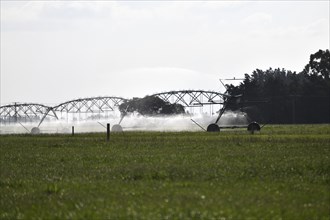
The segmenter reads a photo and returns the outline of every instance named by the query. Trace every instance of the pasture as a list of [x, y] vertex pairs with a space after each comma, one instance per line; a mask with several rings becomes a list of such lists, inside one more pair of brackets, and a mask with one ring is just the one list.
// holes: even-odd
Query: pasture
[[34, 135], [0, 135], [0, 219], [330, 219], [330, 125], [268, 125], [261, 132], [252, 135], [244, 131], [225, 131], [218, 133], [194, 132], [135, 132], [111, 133], [110, 142], [105, 141], [106, 137], [105, 133], [91, 133], [71, 135], [48, 134]]

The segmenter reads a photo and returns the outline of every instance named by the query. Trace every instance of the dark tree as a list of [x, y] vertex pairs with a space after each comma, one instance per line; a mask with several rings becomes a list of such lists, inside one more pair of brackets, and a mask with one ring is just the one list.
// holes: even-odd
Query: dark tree
[[[239, 86], [228, 85], [228, 91], [230, 95], [242, 95], [240, 107], [250, 115], [257, 116], [256, 120], [260, 120], [265, 122], [278, 123], [330, 123], [330, 82], [329, 78], [330, 64], [330, 57], [329, 50], [324, 51], [320, 50], [316, 53], [311, 55], [309, 62], [301, 73], [292, 72], [284, 69], [269, 69], [265, 71], [257, 69], [251, 75], [245, 74], [245, 79]], [[263, 105], [262, 101], [267, 101]]]
[[310, 75], [314, 75], [316, 76], [321, 75], [323, 78], [328, 79], [329, 79], [330, 67], [330, 51], [328, 50], [322, 51], [324, 50], [320, 50], [314, 54], [310, 55], [310, 59], [309, 63], [305, 66], [305, 68], [303, 72]]
[[142, 115], [164, 115], [181, 114], [185, 113], [184, 107], [182, 105], [178, 104], [173, 104], [164, 101], [158, 97], [154, 96], [147, 96], [143, 98], [134, 98], [124, 103], [119, 106], [119, 109], [122, 114], [127, 114], [128, 112], [132, 113], [133, 112], [137, 112], [141, 114]]

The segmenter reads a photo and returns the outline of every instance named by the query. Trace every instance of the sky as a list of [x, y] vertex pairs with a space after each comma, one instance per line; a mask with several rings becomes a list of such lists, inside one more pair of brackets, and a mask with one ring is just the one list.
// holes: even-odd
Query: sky
[[166, 91], [196, 89], [225, 92], [218, 79], [234, 78], [242, 78], [245, 73], [251, 74], [254, 69], [283, 68], [293, 71], [300, 72], [309, 61], [309, 56], [319, 50], [329, 49], [329, 1], [171, 1], [11, 1], [1, 0], [1, 46], [1, 87], [0, 101], [2, 105], [18, 102], [24, 103], [28, 102], [52, 105], [79, 98], [102, 96], [117, 96], [127, 98], [140, 97]]

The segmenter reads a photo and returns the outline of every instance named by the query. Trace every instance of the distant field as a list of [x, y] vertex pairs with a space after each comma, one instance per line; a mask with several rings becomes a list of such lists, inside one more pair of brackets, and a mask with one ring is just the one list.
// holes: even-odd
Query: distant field
[[0, 161], [1, 165], [0, 182], [0, 219], [150, 219], [330, 219], [330, 125], [278, 125], [267, 126], [259, 133], [252, 135], [244, 131], [226, 131], [218, 133], [194, 132], [130, 132], [111, 134], [111, 141], [107, 144], [104, 134], [78, 134], [73, 137], [69, 135], [0, 135]]

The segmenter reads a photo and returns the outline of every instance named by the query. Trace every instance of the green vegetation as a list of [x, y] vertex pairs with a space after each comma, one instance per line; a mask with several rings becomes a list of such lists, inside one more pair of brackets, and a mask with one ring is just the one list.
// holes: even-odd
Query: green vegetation
[[138, 112], [142, 115], [170, 115], [181, 114], [185, 113], [185, 109], [184, 108], [181, 104], [176, 104], [178, 103], [171, 104], [170, 102], [162, 100], [162, 99], [156, 96], [146, 96], [143, 98], [135, 98], [126, 101], [120, 105], [119, 104], [119, 109], [122, 115], [126, 115], [128, 113]]
[[104, 134], [79, 134], [72, 137], [68, 135], [1, 135], [0, 158], [1, 165], [0, 184], [0, 219], [164, 219], [330, 219], [330, 125], [313, 125], [267, 126], [259, 133], [252, 135], [244, 131], [226, 131], [219, 133], [193, 132], [166, 133], [162, 132], [130, 132], [111, 134], [111, 141], [107, 143]]
[[260, 122], [265, 122], [275, 124], [293, 124], [330, 123], [330, 81], [329, 77], [330, 69], [330, 50], [320, 50], [314, 54], [310, 55], [310, 61], [300, 73], [298, 73], [279, 68], [275, 69], [270, 68], [267, 70], [256, 69], [251, 75], [245, 74], [244, 80], [238, 86], [228, 85], [228, 93], [231, 95], [243, 95], [240, 99], [232, 103], [228, 100], [230, 105], [227, 108], [234, 110], [243, 109], [254, 120]]

